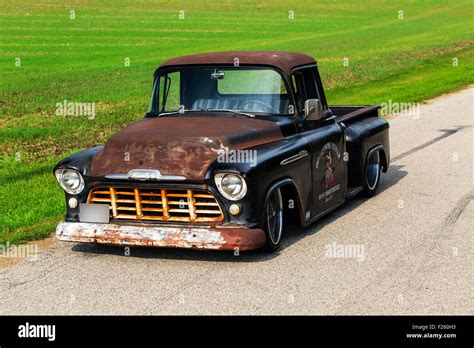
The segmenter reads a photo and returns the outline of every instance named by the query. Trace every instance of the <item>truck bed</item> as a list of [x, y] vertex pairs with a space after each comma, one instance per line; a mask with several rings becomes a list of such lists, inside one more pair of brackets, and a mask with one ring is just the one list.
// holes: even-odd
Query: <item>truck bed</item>
[[371, 105], [369, 106], [330, 106], [331, 111], [336, 117], [336, 122], [344, 123], [345, 127], [346, 145], [346, 150], [349, 155], [348, 168], [348, 187], [346, 197], [352, 197], [363, 189], [366, 165], [366, 157], [370, 150], [378, 146], [383, 146], [382, 165], [382, 170], [386, 173], [389, 163], [389, 157], [388, 122], [382, 118], [378, 117], [378, 113], [379, 105]]
[[331, 106], [329, 107], [332, 112], [336, 117], [336, 121], [341, 122], [349, 123], [363, 117], [372, 116], [377, 116], [378, 114], [379, 105], [367, 105], [365, 106]]

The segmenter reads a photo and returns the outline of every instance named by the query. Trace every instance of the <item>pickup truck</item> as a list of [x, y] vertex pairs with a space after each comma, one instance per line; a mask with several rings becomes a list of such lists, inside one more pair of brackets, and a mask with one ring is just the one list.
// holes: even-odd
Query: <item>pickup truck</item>
[[53, 172], [65, 193], [67, 210], [65, 221], [59, 223], [55, 232], [59, 240], [120, 245], [235, 250], [263, 249], [273, 251], [279, 248], [288, 220], [295, 218], [302, 227], [307, 226], [343, 204], [345, 200], [360, 194], [370, 197], [376, 193], [382, 172], [387, 172], [389, 164], [389, 123], [378, 116], [378, 106], [328, 106], [315, 59], [305, 54], [263, 51], [246, 51], [197, 54], [171, 59], [161, 64], [155, 73], [150, 107], [144, 119], [131, 124], [115, 134], [103, 145], [94, 147], [65, 158], [54, 167]]

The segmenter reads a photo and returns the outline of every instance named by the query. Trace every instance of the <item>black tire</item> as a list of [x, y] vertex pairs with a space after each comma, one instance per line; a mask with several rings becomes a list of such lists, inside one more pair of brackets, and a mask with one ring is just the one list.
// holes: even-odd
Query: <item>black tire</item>
[[380, 182], [381, 170], [381, 160], [380, 151], [376, 150], [369, 154], [370, 157], [367, 160], [366, 170], [365, 174], [364, 183], [364, 195], [368, 197], [373, 197], [376, 193]]
[[264, 248], [265, 251], [270, 252], [277, 250], [280, 246], [283, 233], [283, 204], [282, 195], [279, 187], [271, 192], [265, 205], [265, 211], [264, 229], [266, 236], [266, 242]]

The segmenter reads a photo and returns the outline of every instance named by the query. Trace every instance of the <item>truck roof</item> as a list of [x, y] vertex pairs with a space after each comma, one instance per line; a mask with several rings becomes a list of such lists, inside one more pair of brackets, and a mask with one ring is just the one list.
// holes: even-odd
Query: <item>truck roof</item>
[[170, 66], [195, 65], [234, 65], [234, 59], [239, 58], [239, 65], [258, 65], [274, 67], [281, 70], [289, 76], [292, 69], [298, 66], [316, 63], [313, 57], [306, 54], [300, 53], [276, 51], [228, 51], [226, 52], [213, 52], [196, 54], [172, 58], [161, 64], [159, 68]]

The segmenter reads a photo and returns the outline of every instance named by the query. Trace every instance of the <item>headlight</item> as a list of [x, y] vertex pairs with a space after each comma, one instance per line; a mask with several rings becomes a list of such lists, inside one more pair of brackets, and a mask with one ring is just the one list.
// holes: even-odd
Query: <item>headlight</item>
[[84, 182], [83, 178], [80, 173], [74, 170], [70, 169], [60, 169], [55, 172], [56, 178], [61, 186], [67, 193], [72, 194], [77, 194], [81, 192], [84, 188]]
[[244, 178], [238, 174], [228, 173], [217, 173], [214, 178], [217, 186], [221, 194], [227, 199], [232, 201], [236, 201], [242, 199], [246, 195], [247, 191], [247, 186]]

